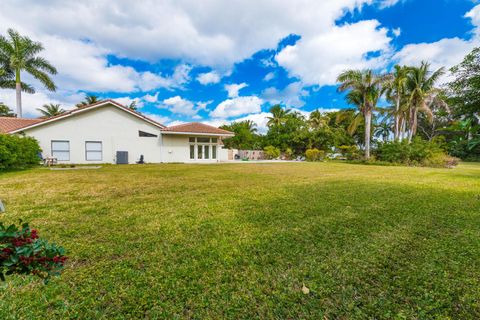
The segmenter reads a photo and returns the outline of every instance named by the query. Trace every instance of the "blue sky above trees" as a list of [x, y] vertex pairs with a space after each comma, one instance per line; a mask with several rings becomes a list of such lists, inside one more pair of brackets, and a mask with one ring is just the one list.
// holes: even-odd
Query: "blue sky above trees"
[[[397, 0], [257, 1], [212, 1], [207, 3], [196, 1], [148, 1], [141, 5], [125, 1], [87, 1], [67, 3], [54, 1], [32, 2], [20, 5], [14, 1], [1, 1], [0, 6], [0, 31], [5, 34], [7, 28], [13, 28], [43, 43], [46, 49], [44, 55], [60, 72], [55, 78], [59, 90], [55, 93], [44, 92], [39, 85], [36, 95], [23, 95], [27, 116], [36, 116], [35, 109], [47, 102], [61, 103], [66, 108], [73, 107], [85, 93], [117, 99], [124, 104], [136, 99], [141, 111], [166, 124], [188, 121], [203, 121], [218, 125], [238, 119], [252, 119], [264, 128], [266, 113], [271, 105], [279, 103], [307, 114], [314, 109], [335, 109], [347, 107], [341, 94], [336, 92], [335, 76], [346, 68], [370, 68], [386, 72], [395, 63], [417, 64], [422, 60], [430, 60], [434, 67], [451, 66], [461, 61], [464, 55], [480, 43], [480, 5], [470, 0]], [[0, 100], [14, 107], [14, 91], [0, 90]]]

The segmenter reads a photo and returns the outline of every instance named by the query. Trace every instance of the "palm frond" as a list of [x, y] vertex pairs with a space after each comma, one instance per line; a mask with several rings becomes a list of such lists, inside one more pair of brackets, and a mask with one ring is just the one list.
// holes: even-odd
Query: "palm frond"
[[30, 66], [26, 66], [26, 71], [30, 73], [33, 77], [40, 81], [47, 89], [51, 91], [55, 91], [56, 90], [56, 86], [51, 78], [44, 72], [34, 68], [31, 68]]

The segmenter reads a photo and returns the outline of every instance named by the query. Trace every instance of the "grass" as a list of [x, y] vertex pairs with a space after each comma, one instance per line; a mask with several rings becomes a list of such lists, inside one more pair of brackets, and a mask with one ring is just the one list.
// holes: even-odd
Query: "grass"
[[[63, 274], [46, 285], [34, 278], [10, 277], [0, 287], [0, 319], [72, 318], [91, 319], [164, 318], [300, 319], [343, 318], [448, 318], [479, 319], [480, 312], [480, 164], [463, 164], [454, 170], [419, 168], [366, 166], [338, 163], [287, 163], [275, 164], [105, 166], [98, 170], [53, 171], [42, 169], [0, 174], [0, 194], [8, 210], [1, 220], [14, 223], [19, 217], [32, 223], [42, 236], [67, 248], [70, 259]], [[310, 294], [301, 293], [303, 284], [310, 289]]]

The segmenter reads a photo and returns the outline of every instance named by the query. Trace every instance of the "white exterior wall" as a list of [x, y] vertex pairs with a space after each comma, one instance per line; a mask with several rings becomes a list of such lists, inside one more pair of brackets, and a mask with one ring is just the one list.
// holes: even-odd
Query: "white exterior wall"
[[[128, 151], [128, 163], [134, 163], [139, 160], [140, 155], [144, 155], [144, 161], [148, 163], [162, 162], [161, 153], [161, 143], [160, 128], [115, 107], [109, 105], [74, 115], [70, 117], [26, 130], [24, 134], [34, 137], [39, 141], [43, 157], [51, 156], [51, 140], [64, 140], [70, 142], [70, 161], [59, 161], [59, 163], [73, 163], [77, 164], [94, 163], [116, 163], [116, 151]], [[85, 141], [102, 141], [102, 161], [86, 161]], [[139, 130], [158, 135], [158, 137], [139, 137]]]
[[[189, 137], [204, 137], [217, 138], [219, 142], [221, 138], [217, 136], [197, 135], [193, 134], [189, 135], [181, 135], [163, 134], [162, 137], [163, 146], [162, 153], [163, 162], [179, 162], [186, 163], [190, 162], [203, 163], [210, 163], [215, 162], [226, 161], [229, 153], [225, 151], [219, 143], [216, 144], [217, 148], [217, 159], [210, 159], [194, 160], [190, 159], [190, 146]], [[210, 153], [211, 156], [211, 150]]]
[[[190, 160], [189, 137], [201, 136], [208, 137], [204, 135], [162, 134], [160, 128], [141, 119], [112, 105], [107, 105], [94, 109], [29, 129], [25, 130], [25, 134], [36, 138], [39, 142], [44, 158], [53, 156], [51, 148], [53, 141], [69, 141], [70, 149], [70, 161], [57, 161], [62, 164], [79, 164], [116, 163], [116, 151], [128, 151], [128, 162], [132, 164], [138, 161], [142, 154], [146, 163], [176, 162], [213, 162], [226, 161], [228, 157], [228, 151], [221, 148], [221, 144], [217, 144], [217, 160]], [[90, 141], [102, 142], [102, 161], [87, 161], [85, 143]], [[139, 130], [159, 136], [157, 137], [139, 137]], [[220, 137], [211, 135], [220, 141]]]

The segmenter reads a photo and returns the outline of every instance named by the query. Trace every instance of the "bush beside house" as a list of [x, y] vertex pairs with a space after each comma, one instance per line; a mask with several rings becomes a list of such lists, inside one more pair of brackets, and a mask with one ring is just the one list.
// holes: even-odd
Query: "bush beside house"
[[15, 135], [0, 134], [0, 170], [13, 169], [20, 169], [36, 165], [38, 164], [40, 160], [39, 156], [41, 149], [38, 143], [34, 138]]

